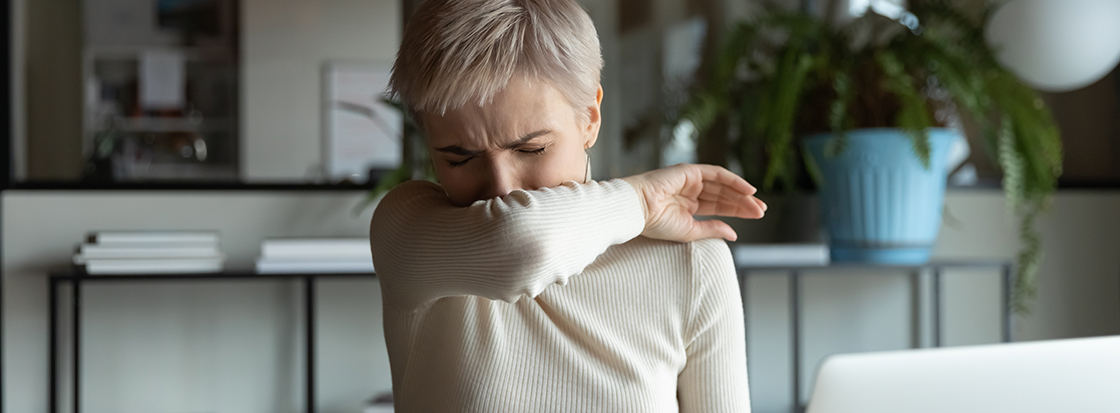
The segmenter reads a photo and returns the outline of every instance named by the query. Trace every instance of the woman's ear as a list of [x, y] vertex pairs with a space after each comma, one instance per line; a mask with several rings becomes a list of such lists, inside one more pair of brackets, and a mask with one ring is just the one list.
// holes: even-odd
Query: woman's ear
[[600, 84], [597, 90], [596, 95], [596, 102], [594, 106], [588, 106], [588, 122], [586, 132], [586, 139], [584, 149], [589, 149], [596, 143], [601, 124], [601, 105], [603, 97], [603, 89]]

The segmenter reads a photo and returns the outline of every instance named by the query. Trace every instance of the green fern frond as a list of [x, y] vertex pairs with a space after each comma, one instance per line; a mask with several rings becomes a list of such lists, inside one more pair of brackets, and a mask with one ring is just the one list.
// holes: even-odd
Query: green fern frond
[[1003, 172], [1002, 185], [1005, 194], [1007, 213], [1015, 214], [1025, 198], [1024, 183], [1025, 177], [1024, 162], [1017, 148], [1012, 125], [1009, 117], [1005, 116], [1000, 123], [1000, 127], [998, 135], [999, 164]]
[[927, 103], [915, 86], [915, 80], [912, 75], [906, 72], [903, 64], [894, 53], [885, 49], [876, 55], [877, 61], [884, 74], [884, 88], [896, 94], [900, 99], [901, 106], [896, 121], [899, 127], [903, 129], [912, 142], [913, 151], [925, 168], [929, 170], [931, 150], [927, 132], [932, 123]]
[[850, 77], [848, 73], [844, 71], [838, 71], [833, 82], [833, 87], [836, 97], [830, 105], [829, 118], [829, 123], [833, 136], [826, 144], [824, 152], [827, 157], [835, 157], [847, 150], [848, 144], [848, 137], [846, 132], [848, 128], [849, 118], [848, 106], [853, 98], [853, 90]]
[[1039, 267], [1043, 258], [1043, 254], [1040, 235], [1035, 225], [1036, 219], [1040, 210], [1032, 206], [1028, 206], [1025, 211], [1021, 211], [1021, 219], [1019, 223], [1019, 230], [1021, 246], [1017, 261], [1016, 279], [1011, 295], [1011, 306], [1017, 314], [1030, 314], [1030, 304], [1037, 295], [1037, 278]]
[[795, 161], [793, 147], [793, 128], [800, 97], [803, 92], [802, 85], [813, 64], [813, 58], [795, 49], [789, 49], [783, 59], [776, 76], [772, 99], [773, 104], [770, 115], [770, 120], [765, 124], [768, 128], [764, 136], [768, 137], [767, 149], [772, 158], [764, 178], [763, 188], [771, 189], [778, 178], [783, 178], [788, 184], [793, 182], [789, 179]]

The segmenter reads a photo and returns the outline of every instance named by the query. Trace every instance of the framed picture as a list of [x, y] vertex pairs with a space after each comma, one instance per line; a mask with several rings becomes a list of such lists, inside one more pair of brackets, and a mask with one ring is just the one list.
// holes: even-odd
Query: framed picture
[[327, 176], [333, 181], [349, 180], [358, 183], [366, 183], [370, 178], [370, 172], [397, 169], [402, 161], [403, 114], [394, 107], [384, 102], [392, 64], [381, 62], [344, 62], [332, 61], [323, 64], [323, 163]]

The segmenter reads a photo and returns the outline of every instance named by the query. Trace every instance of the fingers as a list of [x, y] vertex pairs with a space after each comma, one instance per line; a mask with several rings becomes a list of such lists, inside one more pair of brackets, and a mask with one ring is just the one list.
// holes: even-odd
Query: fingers
[[[705, 178], [698, 199], [702, 201], [723, 203], [733, 206], [745, 204], [748, 209], [764, 212], [766, 208], [765, 204], [752, 195], [757, 194], [757, 189], [738, 176], [723, 168], [709, 165], [695, 165], [705, 172]], [[719, 206], [720, 214], [734, 214], [725, 206]]]
[[700, 239], [711, 238], [721, 238], [732, 242], [737, 240], [737, 235], [733, 229], [725, 222], [717, 220], [709, 220], [705, 221], [696, 221], [689, 242]]
[[750, 199], [737, 205], [739, 207], [736, 211], [734, 216], [739, 218], [756, 219], [762, 218], [765, 214], [765, 204], [757, 198], [751, 197]]
[[709, 216], [717, 216], [750, 219], [758, 219], [765, 216], [765, 211], [758, 200], [754, 198], [745, 202], [731, 203], [701, 202], [696, 209], [694, 215]]
[[625, 179], [646, 201], [646, 227], [642, 234], [652, 238], [686, 242], [704, 238], [720, 238], [730, 241], [737, 241], [737, 235], [728, 224], [718, 220], [696, 221], [693, 216], [699, 215], [731, 217], [753, 219], [761, 218], [767, 208], [766, 204], [753, 195], [758, 191], [744, 179], [719, 166], [679, 164]]
[[736, 197], [721, 197], [708, 194], [702, 194], [698, 199], [698, 204], [695, 210], [694, 214], [699, 215], [714, 215], [721, 216], [754, 219], [763, 218], [767, 207], [764, 202], [753, 196], [748, 196], [740, 198]]
[[724, 168], [711, 165], [681, 165], [677, 166], [693, 168], [701, 173], [703, 180], [702, 188], [696, 198], [700, 202], [695, 214], [702, 215], [713, 215], [753, 219], [762, 218], [768, 206], [764, 202], [753, 196], [758, 190], [738, 176]]
[[699, 171], [706, 187], [712, 183], [743, 195], [754, 195], [758, 190], [741, 177], [722, 167], [711, 165], [688, 165]]

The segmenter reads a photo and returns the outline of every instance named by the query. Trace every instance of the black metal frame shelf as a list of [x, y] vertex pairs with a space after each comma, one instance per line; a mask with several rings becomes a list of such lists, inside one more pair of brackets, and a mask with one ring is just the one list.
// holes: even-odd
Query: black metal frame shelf
[[[806, 272], [868, 270], [876, 272], [901, 273], [911, 277], [911, 282], [918, 282], [919, 291], [924, 284], [919, 282], [919, 278], [923, 272], [930, 271], [932, 275], [932, 300], [933, 347], [942, 347], [942, 279], [943, 271], [948, 268], [965, 269], [999, 269], [1001, 276], [1001, 342], [1013, 342], [1012, 325], [1014, 314], [1012, 310], [1010, 293], [1014, 275], [1012, 262], [1003, 260], [963, 260], [961, 261], [936, 261], [917, 266], [837, 263], [825, 266], [737, 266], [742, 299], [744, 303], [744, 320], [748, 338], [750, 333], [749, 316], [747, 309], [747, 279], [752, 272], [785, 272], [789, 277], [788, 292], [789, 296], [792, 396], [793, 412], [798, 413], [806, 410], [801, 401], [802, 317], [801, 305], [802, 297], [802, 275]], [[917, 322], [912, 328], [921, 328], [921, 323]], [[916, 321], [921, 319], [915, 314], [911, 318]], [[914, 343], [914, 348], [920, 347], [920, 343]]]
[[81, 284], [88, 282], [109, 282], [210, 281], [236, 281], [257, 280], [261, 281], [302, 280], [304, 293], [303, 307], [305, 318], [305, 392], [306, 412], [314, 413], [316, 404], [316, 355], [315, 344], [317, 339], [315, 323], [316, 296], [315, 289], [316, 281], [320, 278], [371, 278], [376, 276], [372, 273], [321, 273], [263, 274], [251, 272], [237, 272], [202, 274], [191, 274], [91, 275], [79, 270], [69, 272], [53, 273], [49, 276], [49, 379], [48, 406], [51, 413], [59, 412], [59, 355], [61, 350], [58, 338], [58, 320], [59, 316], [58, 299], [60, 284], [69, 283], [71, 288], [71, 341], [69, 349], [71, 356], [71, 412], [76, 413], [81, 412], [81, 387], [80, 378], [81, 356], [80, 346], [81, 338]]
[[[303, 308], [305, 317], [305, 400], [307, 413], [315, 413], [316, 395], [316, 368], [315, 343], [317, 339], [315, 324], [315, 282], [320, 278], [351, 277], [375, 277], [374, 273], [336, 273], [262, 274], [250, 272], [237, 272], [206, 274], [194, 274], [93, 275], [77, 270], [49, 275], [49, 379], [48, 406], [51, 413], [59, 412], [59, 356], [62, 350], [58, 339], [59, 315], [59, 286], [69, 282], [71, 289], [71, 342], [68, 350], [71, 356], [71, 412], [81, 412], [81, 386], [80, 379], [81, 357], [81, 284], [88, 282], [233, 281], [258, 280], [264, 281], [299, 280], [303, 282], [304, 292]], [[801, 404], [802, 290], [802, 276], [805, 272], [868, 270], [879, 272], [899, 272], [916, 280], [925, 270], [932, 273], [933, 347], [942, 346], [942, 274], [946, 268], [969, 269], [999, 268], [1002, 276], [1001, 301], [1001, 338], [1004, 343], [1012, 341], [1012, 313], [1010, 305], [1010, 287], [1013, 280], [1012, 263], [1008, 261], [976, 261], [934, 262], [918, 266], [899, 266], [848, 264], [835, 264], [826, 266], [770, 267], [737, 267], [742, 295], [746, 303], [747, 279], [751, 273], [782, 271], [789, 275], [789, 296], [792, 384], [795, 411], [804, 411]], [[747, 322], [747, 307], [744, 305], [744, 317]], [[748, 336], [750, 331], [748, 321], [746, 325]]]

